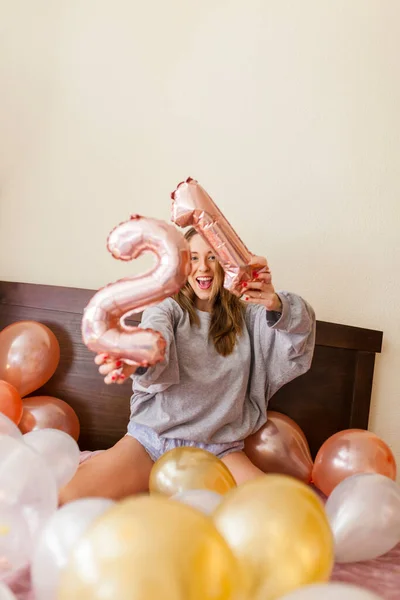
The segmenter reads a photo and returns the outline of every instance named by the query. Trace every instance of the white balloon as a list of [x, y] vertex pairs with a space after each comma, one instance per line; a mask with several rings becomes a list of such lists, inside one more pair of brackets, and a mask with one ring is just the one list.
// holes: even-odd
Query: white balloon
[[14, 595], [8, 587], [0, 582], [0, 600], [17, 600], [16, 596]]
[[345, 479], [334, 489], [327, 501], [325, 508], [333, 533], [335, 545], [335, 555], [337, 562], [345, 563], [363, 561], [373, 559], [385, 554], [400, 542], [400, 486], [387, 477], [379, 474], [358, 474]]
[[0, 577], [7, 576], [24, 567], [30, 562], [32, 550], [32, 541], [28, 525], [20, 510], [16, 507], [8, 505], [0, 501]]
[[67, 562], [69, 554], [72, 548], [92, 522], [115, 503], [111, 500], [100, 498], [85, 498], [68, 503], [61, 508], [48, 520], [39, 537], [33, 553], [33, 557], [31, 565], [31, 577], [36, 600], [54, 600], [57, 596], [57, 591], [61, 573]]
[[331, 583], [310, 585], [302, 587], [280, 598], [280, 600], [382, 600], [381, 597], [370, 591], [353, 585], [336, 582]]
[[59, 489], [68, 483], [75, 474], [79, 466], [80, 452], [78, 445], [74, 439], [64, 431], [47, 428], [46, 429], [36, 430], [26, 433], [23, 437], [24, 442], [41, 455], [52, 472], [56, 480], [57, 485]]
[[22, 434], [16, 425], [7, 417], [2, 413], [0, 413], [0, 435], [7, 435], [12, 437], [16, 439], [22, 439]]
[[56, 483], [52, 474], [40, 456], [25, 444], [9, 436], [0, 435], [0, 497], [2, 502], [7, 505], [18, 508], [22, 513], [28, 525], [32, 537], [34, 537], [46, 519], [56, 510], [58, 501]]
[[176, 500], [191, 506], [208, 515], [213, 512], [222, 500], [222, 496], [215, 492], [209, 490], [202, 489], [198, 490], [188, 490], [174, 495], [171, 499]]

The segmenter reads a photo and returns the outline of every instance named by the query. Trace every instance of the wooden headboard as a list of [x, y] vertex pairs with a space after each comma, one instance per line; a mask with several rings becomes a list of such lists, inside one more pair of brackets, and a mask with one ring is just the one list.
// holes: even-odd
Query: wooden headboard
[[[0, 282], [0, 329], [16, 321], [31, 320], [40, 322], [52, 329], [59, 341], [61, 349], [61, 358], [56, 373], [45, 386], [31, 395], [50, 395], [65, 400], [75, 409], [81, 424], [80, 446], [83, 451], [107, 448], [125, 434], [129, 416], [130, 384], [106, 386], [93, 361], [94, 356], [82, 342], [80, 327], [83, 310], [95, 291], [90, 290], [20, 283]], [[381, 351], [382, 332], [378, 331], [318, 321], [315, 353], [310, 371], [282, 388], [271, 400], [269, 408], [287, 414], [297, 422], [306, 434], [313, 456], [329, 435], [346, 428], [367, 428], [374, 368], [375, 354]]]

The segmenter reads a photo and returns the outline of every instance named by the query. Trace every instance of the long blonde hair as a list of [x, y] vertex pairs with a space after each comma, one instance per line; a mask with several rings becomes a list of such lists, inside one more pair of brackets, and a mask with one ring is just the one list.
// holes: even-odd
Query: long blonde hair
[[[213, 342], [215, 348], [218, 353], [223, 356], [227, 356], [233, 352], [237, 338], [242, 333], [244, 318], [244, 305], [238, 298], [223, 287], [224, 276], [224, 272], [220, 264], [217, 261], [211, 292], [212, 307], [209, 331], [209, 337]], [[195, 301], [196, 295], [191, 285], [187, 282], [184, 287], [173, 297], [182, 309], [188, 312], [191, 325], [200, 325], [200, 321], [195, 308]], [[195, 229], [191, 228], [186, 232], [184, 237], [189, 241], [198, 233]]]

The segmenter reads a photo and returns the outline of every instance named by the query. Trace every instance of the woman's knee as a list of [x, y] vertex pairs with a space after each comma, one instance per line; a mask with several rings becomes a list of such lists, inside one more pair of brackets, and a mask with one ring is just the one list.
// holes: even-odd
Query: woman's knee
[[148, 454], [138, 441], [126, 435], [111, 448], [85, 460], [79, 467], [74, 477], [59, 493], [59, 501], [61, 505], [76, 499], [90, 496], [105, 497], [117, 500], [133, 494], [147, 491], [150, 473], [153, 463]]
[[222, 460], [231, 472], [237, 484], [238, 485], [265, 474], [251, 462], [244, 452], [240, 451], [230, 453], [224, 456]]

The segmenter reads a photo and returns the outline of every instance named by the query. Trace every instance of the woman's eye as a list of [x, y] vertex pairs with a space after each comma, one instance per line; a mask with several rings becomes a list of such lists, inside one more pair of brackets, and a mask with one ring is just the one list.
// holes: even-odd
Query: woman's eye
[[191, 258], [192, 261], [196, 261], [198, 258], [199, 257], [193, 256]]
[[215, 261], [216, 259], [216, 257], [214, 256], [209, 256], [209, 260], [211, 261]]

